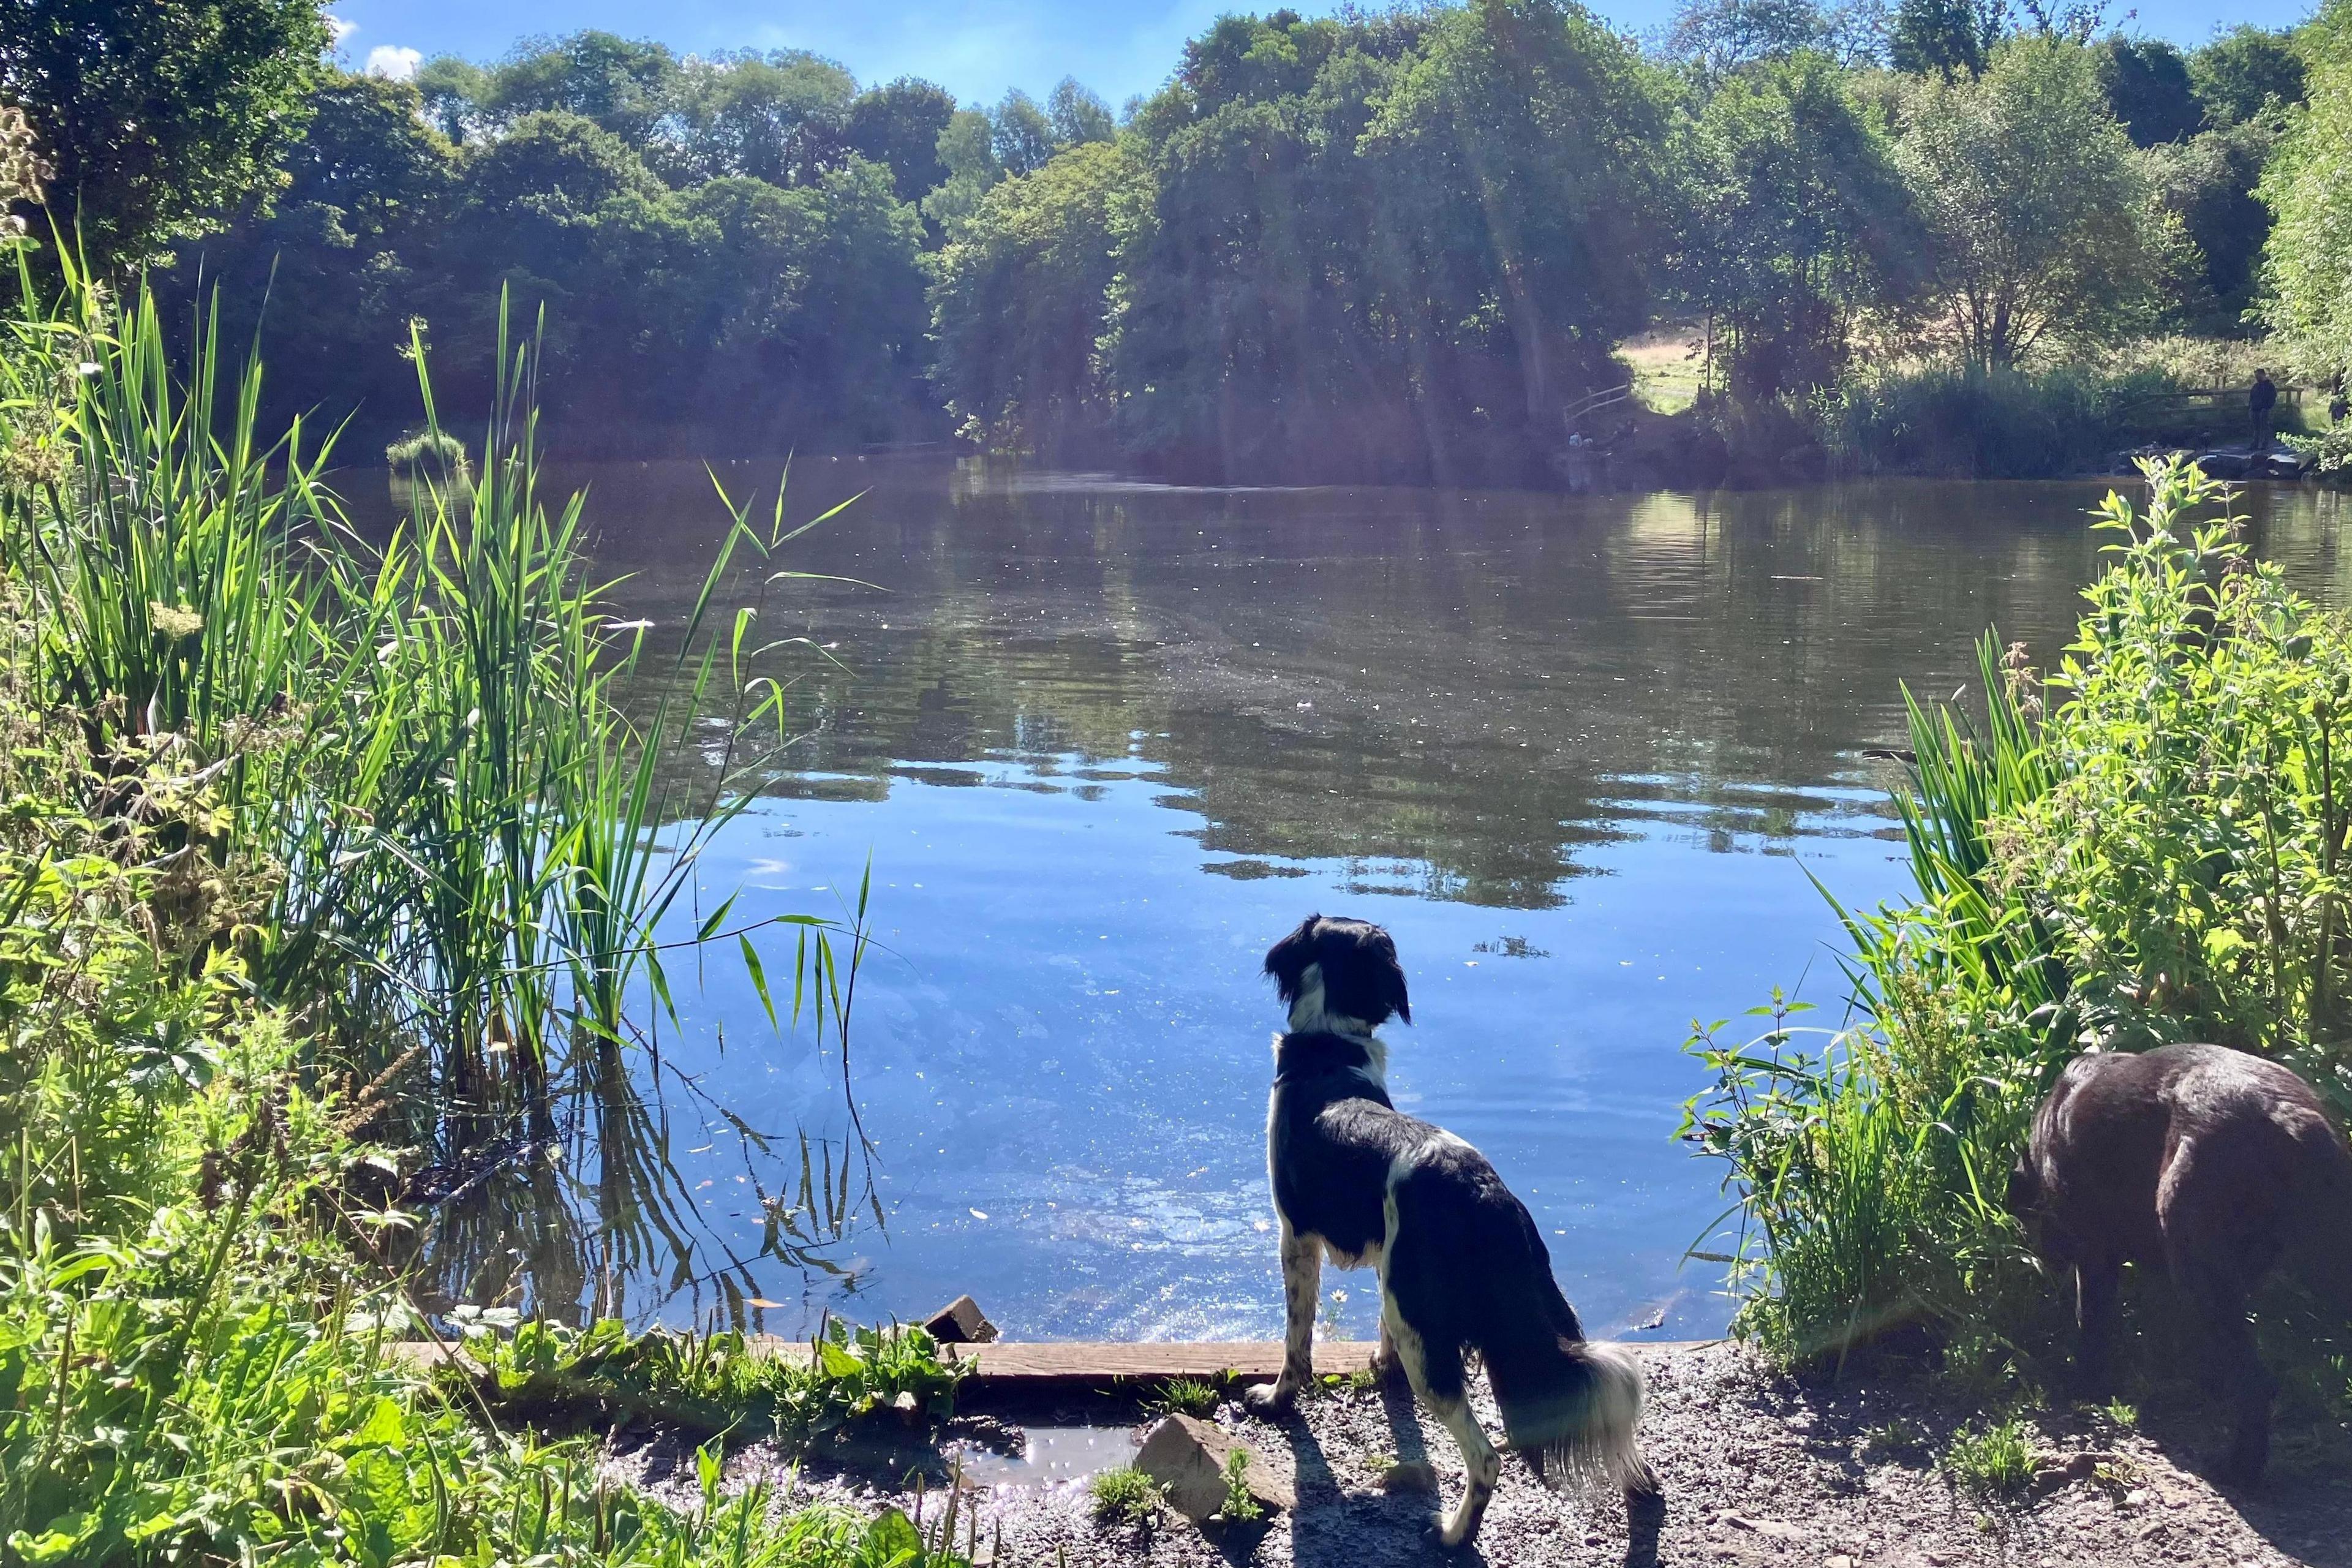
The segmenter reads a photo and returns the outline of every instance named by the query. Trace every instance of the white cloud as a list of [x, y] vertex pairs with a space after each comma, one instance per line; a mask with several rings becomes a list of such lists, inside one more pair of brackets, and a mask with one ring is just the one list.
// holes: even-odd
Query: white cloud
[[324, 18], [331, 31], [332, 47], [339, 47], [351, 36], [360, 30], [360, 24], [331, 14], [327, 14]]
[[422, 59], [421, 51], [413, 47], [379, 45], [370, 50], [363, 68], [365, 74], [397, 81], [410, 80], [415, 77]]

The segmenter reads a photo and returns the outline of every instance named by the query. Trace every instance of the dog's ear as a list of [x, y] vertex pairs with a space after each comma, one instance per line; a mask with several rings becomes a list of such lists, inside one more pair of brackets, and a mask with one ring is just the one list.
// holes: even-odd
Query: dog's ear
[[1391, 937], [1382, 929], [1366, 921], [1328, 922], [1320, 941], [1326, 1012], [1377, 1027], [1393, 1015], [1411, 1023], [1406, 983]]
[[1319, 913], [1308, 915], [1295, 930], [1273, 945], [1266, 953], [1263, 972], [1276, 980], [1280, 999], [1286, 1005], [1297, 999], [1306, 969], [1316, 961], [1317, 929], [1321, 920]]
[[1376, 940], [1368, 946], [1367, 955], [1371, 961], [1371, 978], [1381, 1006], [1381, 1018], [1390, 1011], [1409, 1026], [1412, 1022], [1407, 984], [1393, 942], [1385, 930], [1379, 930]]

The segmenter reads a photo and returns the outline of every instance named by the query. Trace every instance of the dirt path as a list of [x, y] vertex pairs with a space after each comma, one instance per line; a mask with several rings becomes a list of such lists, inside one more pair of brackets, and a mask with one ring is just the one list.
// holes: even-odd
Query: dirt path
[[[1815, 1391], [1774, 1375], [1738, 1345], [1714, 1345], [1645, 1355], [1653, 1386], [1643, 1441], [1667, 1488], [1664, 1520], [1633, 1532], [1618, 1500], [1586, 1505], [1553, 1496], [1511, 1459], [1475, 1551], [1454, 1559], [1463, 1564], [1815, 1564], [1824, 1568], [2053, 1568], [2063, 1564], [2352, 1565], [2352, 1474], [2298, 1456], [2285, 1444], [2265, 1488], [2247, 1497], [2226, 1495], [2193, 1471], [2197, 1459], [2219, 1447], [2218, 1435], [2199, 1429], [2126, 1429], [2095, 1415], [2045, 1418], [2035, 1435], [2053, 1468], [2042, 1483], [2012, 1502], [1990, 1504], [1952, 1486], [1935, 1464], [1958, 1424], [1948, 1412], [1899, 1389]], [[1422, 1534], [1432, 1500], [1383, 1494], [1377, 1479], [1391, 1458], [1432, 1459], [1449, 1500], [1458, 1495], [1460, 1474], [1451, 1442], [1395, 1387], [1318, 1395], [1286, 1426], [1264, 1426], [1227, 1403], [1217, 1418], [1295, 1476], [1299, 1509], [1262, 1527], [1203, 1531], [1170, 1514], [1149, 1527], [1098, 1525], [1083, 1483], [992, 1488], [979, 1500], [982, 1556], [1001, 1528], [1005, 1565], [1081, 1568], [1230, 1563], [1330, 1568], [1443, 1562]], [[792, 1483], [796, 1497], [827, 1494], [867, 1510], [913, 1499], [809, 1468]], [[620, 1461], [656, 1489], [679, 1487], [677, 1453], [654, 1443]], [[734, 1477], [792, 1475], [779, 1455], [752, 1447], [730, 1461]], [[939, 1490], [929, 1489], [926, 1510], [937, 1517]], [[1481, 1397], [1489, 1431], [1500, 1428]]]

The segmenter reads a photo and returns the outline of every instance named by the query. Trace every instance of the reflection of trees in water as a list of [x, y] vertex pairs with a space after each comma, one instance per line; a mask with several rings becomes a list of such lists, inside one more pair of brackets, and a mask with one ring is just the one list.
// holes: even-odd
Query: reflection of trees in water
[[[575, 1040], [544, 1099], [532, 1100], [511, 1076], [488, 1078], [472, 1100], [420, 1095], [409, 1105], [413, 1143], [439, 1154], [409, 1183], [425, 1221], [399, 1250], [415, 1270], [417, 1300], [430, 1311], [464, 1304], [509, 1304], [560, 1321], [680, 1316], [748, 1328], [771, 1306], [759, 1283], [789, 1269], [819, 1287], [846, 1288], [851, 1281], [837, 1257], [864, 1222], [881, 1223], [869, 1151], [855, 1134], [840, 1141], [762, 1133], [660, 1060], [591, 1036]], [[716, 1141], [731, 1136], [742, 1159], [744, 1184], [763, 1215], [761, 1247], [749, 1257], [698, 1212], [694, 1189], [672, 1156], [681, 1139]], [[767, 1177], [798, 1156], [798, 1184], [770, 1191]]]
[[[1150, 776], [1203, 818], [1200, 841], [1246, 876], [1280, 860], [1336, 859], [1366, 887], [1511, 908], [1558, 903], [1600, 847], [1631, 833], [1682, 832], [1717, 848], [1789, 848], [1801, 831], [1876, 831], [1859, 747], [1900, 734], [1899, 684], [1942, 691], [1964, 678], [1967, 649], [1989, 624], [2054, 652], [2096, 558], [2083, 514], [2099, 487], [1897, 482], [1776, 492], [1596, 497], [1411, 490], [1202, 491], [992, 483], [967, 468], [952, 482], [886, 484], [812, 540], [802, 567], [883, 584], [887, 594], [817, 587], [795, 611], [794, 629], [839, 647], [849, 669], [811, 664], [794, 691], [799, 743], [766, 786], [777, 795], [870, 799], [896, 777], [980, 784], [987, 763], [1018, 763], [1030, 787], [1088, 788], [1087, 774]], [[2312, 533], [2307, 513], [2288, 510], [2272, 531]], [[625, 592], [659, 599], [656, 572]]]

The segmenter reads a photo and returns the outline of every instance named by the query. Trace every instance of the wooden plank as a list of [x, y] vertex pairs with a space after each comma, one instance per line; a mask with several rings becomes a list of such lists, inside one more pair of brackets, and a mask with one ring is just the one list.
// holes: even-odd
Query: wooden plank
[[[966, 1388], [1006, 1393], [1092, 1387], [1184, 1377], [1214, 1380], [1228, 1376], [1245, 1382], [1268, 1381], [1278, 1375], [1285, 1350], [1279, 1342], [1190, 1342], [1147, 1343], [1086, 1342], [1003, 1342], [947, 1346], [946, 1351], [971, 1368]], [[1367, 1369], [1377, 1347], [1373, 1342], [1326, 1342], [1314, 1346], [1314, 1367], [1318, 1375], [1349, 1375]], [[807, 1362], [813, 1352], [805, 1341], [758, 1335], [753, 1342], [758, 1352]], [[390, 1348], [397, 1354], [425, 1365], [441, 1360], [440, 1349], [430, 1343], [405, 1342]], [[1630, 1347], [1646, 1355], [1695, 1349], [1715, 1341], [1630, 1342]]]

